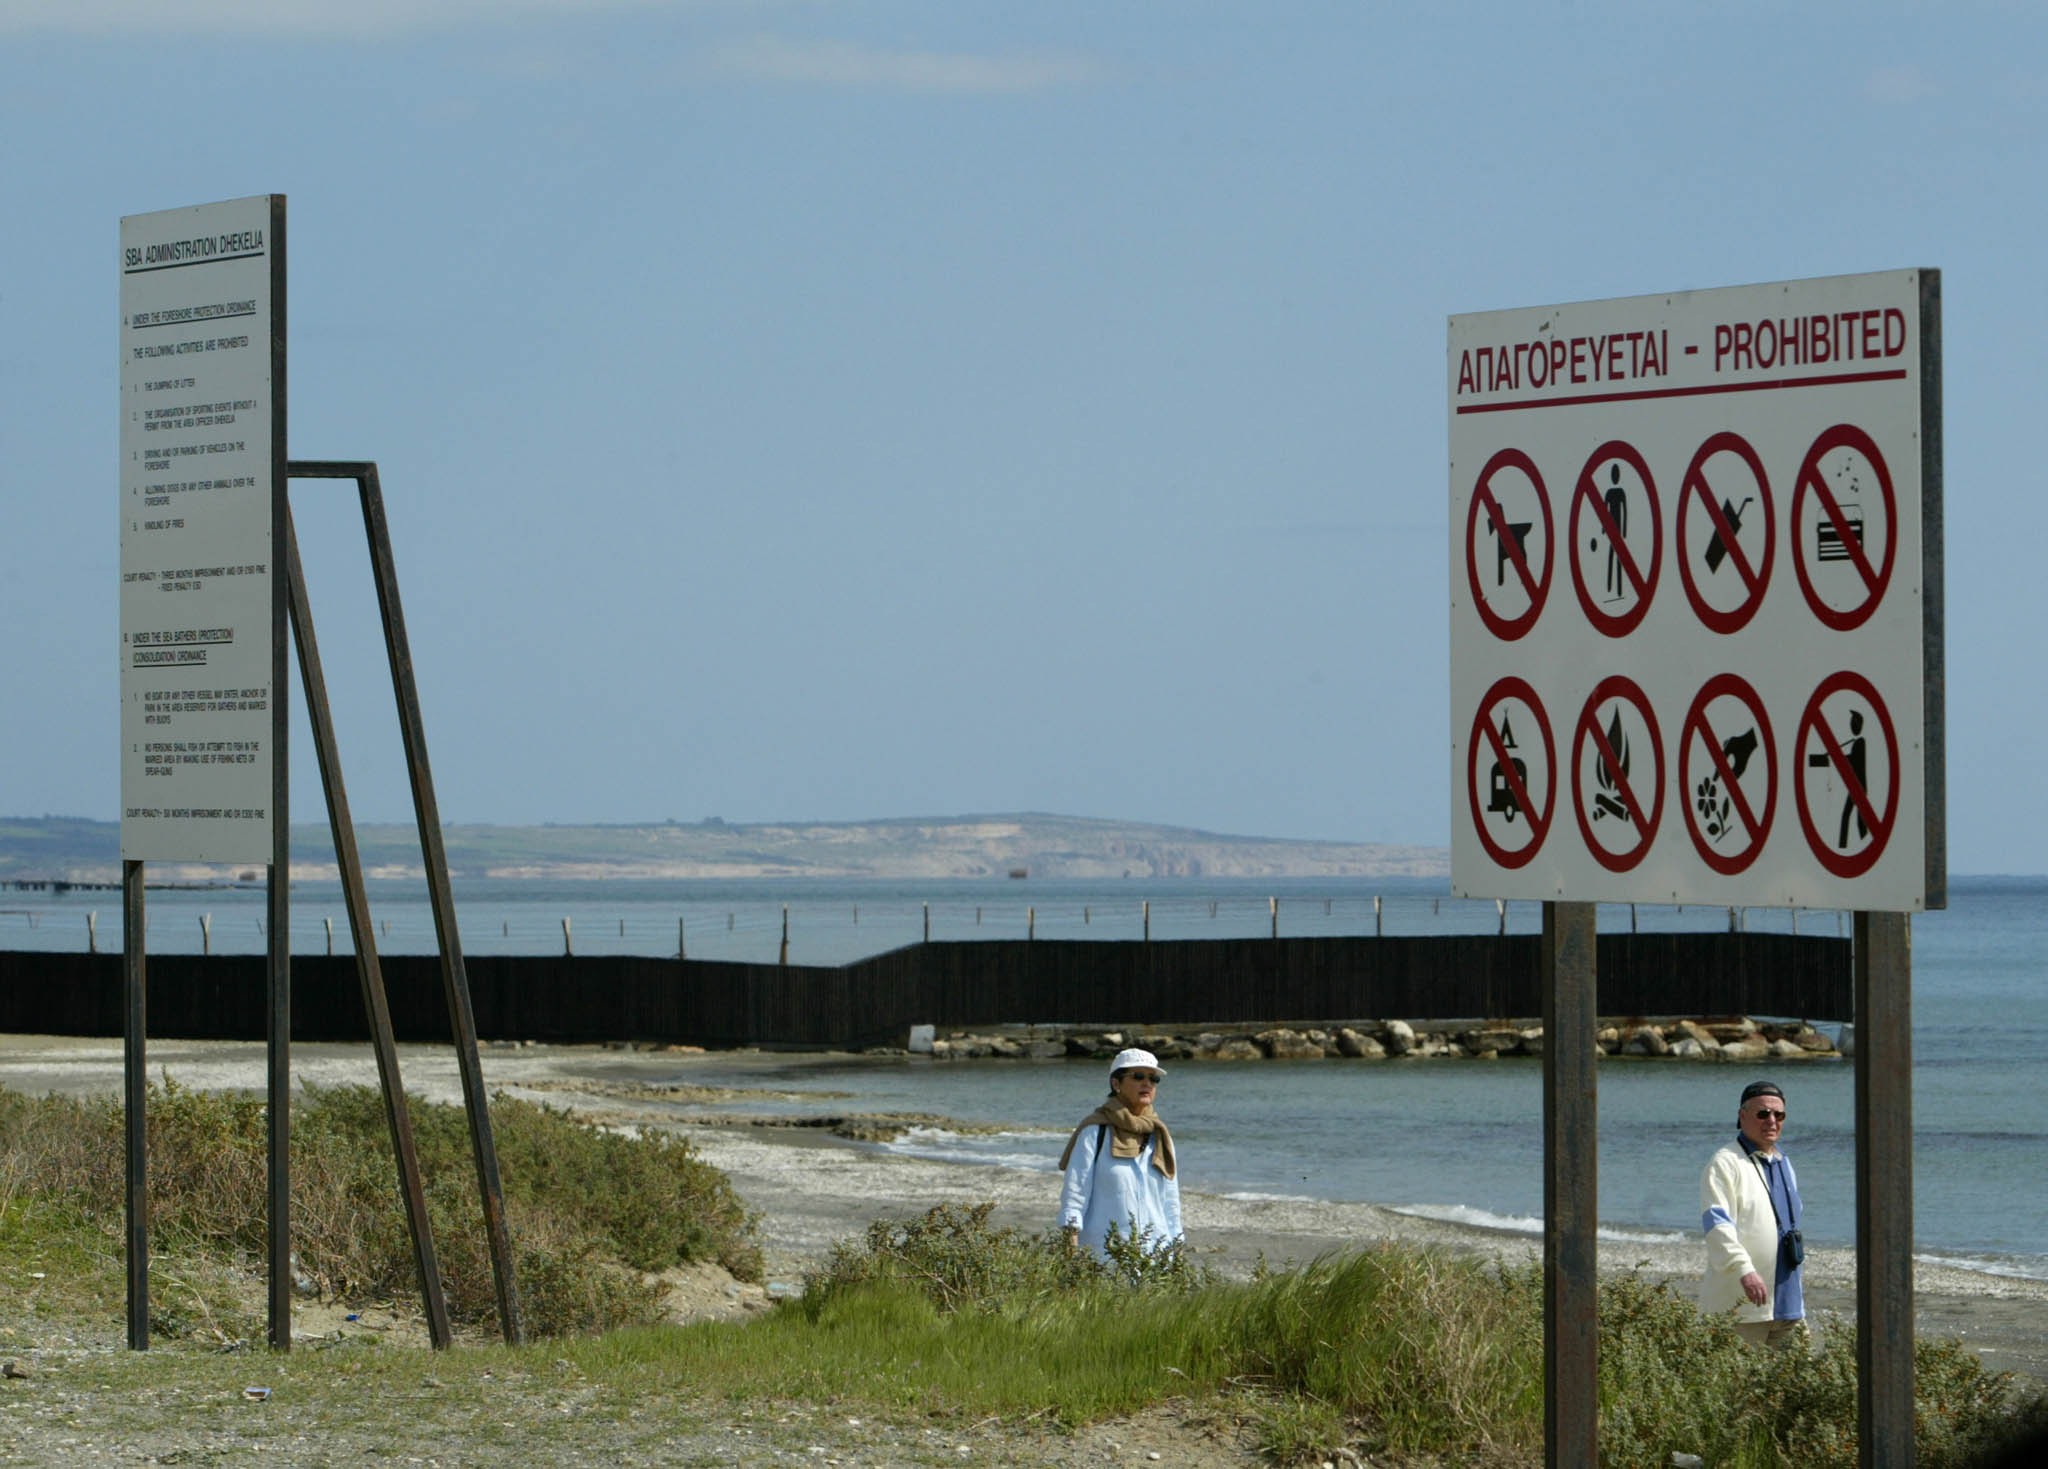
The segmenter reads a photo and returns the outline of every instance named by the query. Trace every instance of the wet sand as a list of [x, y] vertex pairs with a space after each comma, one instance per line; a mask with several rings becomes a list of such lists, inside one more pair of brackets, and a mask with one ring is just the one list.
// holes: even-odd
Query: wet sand
[[[1034, 1233], [1051, 1223], [1056, 1186], [1049, 1176], [990, 1166], [907, 1159], [846, 1142], [817, 1129], [760, 1126], [722, 1119], [729, 1081], [742, 1070], [757, 1089], [764, 1069], [798, 1073], [836, 1059], [809, 1054], [643, 1052], [586, 1047], [491, 1047], [483, 1051], [486, 1086], [625, 1126], [658, 1126], [683, 1132], [757, 1212], [772, 1282], [792, 1287], [837, 1241], [858, 1234], [875, 1218], [910, 1218], [940, 1202], [995, 1202], [997, 1223]], [[1225, 1198], [1189, 1191], [1183, 1199], [1190, 1242], [1204, 1260], [1233, 1275], [1248, 1273], [1261, 1256], [1274, 1266], [1388, 1238], [1510, 1259], [1533, 1258], [1541, 1249], [1536, 1237], [1417, 1218], [1368, 1204]], [[1916, 1325], [1920, 1335], [1958, 1337], [1994, 1370], [2016, 1370], [2048, 1382], [2048, 1282], [2003, 1277], [1924, 1262], [1916, 1264]], [[24, 1093], [107, 1094], [121, 1089], [122, 1046], [104, 1039], [0, 1036], [0, 1083]], [[157, 1041], [148, 1046], [149, 1075], [200, 1090], [263, 1088], [266, 1062], [261, 1043]], [[366, 1045], [296, 1045], [292, 1053], [293, 1080], [300, 1085], [376, 1084], [376, 1067]], [[1854, 1316], [1855, 1260], [1850, 1249], [1814, 1249], [1806, 1257], [1809, 1318]], [[1602, 1241], [1602, 1272], [1635, 1269], [1686, 1284], [1698, 1278], [1700, 1249], [1666, 1242]], [[460, 1078], [447, 1047], [402, 1046], [399, 1063], [408, 1091], [435, 1101], [461, 1102]], [[653, 1100], [635, 1093], [680, 1080], [694, 1090]]]

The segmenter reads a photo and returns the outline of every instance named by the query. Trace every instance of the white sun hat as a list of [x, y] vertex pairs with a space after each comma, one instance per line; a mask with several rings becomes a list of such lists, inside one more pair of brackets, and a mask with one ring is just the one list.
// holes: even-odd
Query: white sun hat
[[1110, 1067], [1112, 1077], [1123, 1071], [1140, 1068], [1150, 1069], [1164, 1076], [1164, 1071], [1153, 1052], [1137, 1048], [1128, 1048], [1118, 1052]]

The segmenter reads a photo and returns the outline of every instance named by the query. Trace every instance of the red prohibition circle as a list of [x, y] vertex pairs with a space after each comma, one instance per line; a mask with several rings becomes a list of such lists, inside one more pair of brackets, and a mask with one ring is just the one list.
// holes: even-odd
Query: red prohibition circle
[[[1825, 430], [1810, 448], [1799, 470], [1790, 512], [1794, 567], [1807, 602], [1822, 623], [1837, 630], [1851, 630], [1869, 619], [1883, 599], [1895, 561], [1899, 527], [1893, 482], [1883, 457], [1868, 434], [1852, 425], [1840, 424]], [[1861, 538], [1852, 534], [1833, 494], [1821, 480], [1819, 462], [1829, 451], [1846, 447], [1861, 453], [1870, 461], [1877, 479], [1885, 513], [1885, 544], [1880, 566], [1872, 566], [1863, 550]], [[1836, 528], [1839, 544], [1865, 583], [1868, 595], [1859, 605], [1839, 611], [1819, 596], [1798, 538], [1805, 499], [1810, 490], [1820, 497], [1821, 511]]]
[[[1571, 779], [1574, 811], [1587, 848], [1595, 860], [1612, 872], [1627, 872], [1639, 864], [1653, 846], [1664, 803], [1663, 755], [1660, 732], [1649, 699], [1633, 681], [1622, 675], [1612, 675], [1598, 683], [1579, 714], [1571, 752]], [[1598, 743], [1619, 786], [1622, 803], [1634, 819], [1642, 836], [1637, 845], [1624, 852], [1612, 852], [1595, 839], [1585, 805], [1580, 771], [1582, 753], [1589, 736]], [[1650, 784], [1654, 797], [1647, 815], [1635, 793], [1636, 787], [1621, 770], [1613, 752], [1605, 747], [1606, 735], [1598, 729], [1597, 709], [1608, 698], [1619, 698], [1635, 706], [1644, 721], [1651, 747], [1653, 774]]]
[[[1516, 448], [1503, 448], [1487, 461], [1476, 482], [1468, 515], [1466, 542], [1468, 579], [1476, 610], [1484, 623], [1501, 641], [1515, 641], [1530, 631], [1544, 608], [1550, 584], [1554, 557], [1554, 527], [1547, 489], [1531, 457]], [[1520, 469], [1534, 485], [1543, 526], [1542, 567], [1539, 575], [1531, 574], [1521, 541], [1513, 535], [1506, 514], [1491, 490], [1491, 478], [1503, 468]], [[1482, 510], [1492, 527], [1500, 548], [1530, 597], [1530, 607], [1517, 617], [1504, 617], [1488, 605], [1479, 568], [1478, 547]]]
[[[1703, 624], [1715, 633], [1732, 634], [1746, 625], [1761, 606], [1770, 581], [1776, 543], [1774, 501], [1760, 456], [1747, 440], [1728, 430], [1709, 437], [1694, 455], [1683, 479], [1677, 516], [1677, 559], [1686, 597]], [[1707, 460], [1721, 452], [1733, 452], [1748, 466], [1755, 480], [1763, 530], [1761, 565], [1752, 566], [1721, 506], [1716, 503], [1702, 471]], [[1712, 605], [1700, 590], [1688, 553], [1687, 522], [1693, 504], [1700, 503], [1714, 528], [1708, 549], [1718, 542], [1748, 591], [1739, 605], [1724, 611]]]
[[[1678, 786], [1690, 837], [1703, 862], [1722, 875], [1735, 875], [1749, 868], [1761, 852], [1771, 829], [1779, 787], [1774, 735], [1762, 701], [1752, 686], [1734, 673], [1723, 673], [1707, 681], [1693, 700], [1684, 721], [1679, 742]], [[1727, 763], [1706, 713], [1709, 703], [1722, 696], [1733, 696], [1752, 713], [1761, 736], [1761, 754], [1766, 777], [1765, 795], [1761, 815], [1751, 808], [1746, 794]], [[1700, 736], [1715, 775], [1724, 783], [1732, 806], [1751, 836], [1747, 848], [1737, 853], [1724, 853], [1714, 850], [1696, 815], [1691, 762], [1695, 735]]]
[[[1519, 869], [1533, 859], [1544, 843], [1553, 815], [1558, 784], [1555, 745], [1546, 713], [1533, 687], [1518, 677], [1506, 676], [1493, 683], [1479, 703], [1468, 745], [1468, 794], [1476, 833], [1488, 854], [1502, 868]], [[1525, 784], [1492, 725], [1489, 714], [1497, 704], [1510, 696], [1526, 704], [1534, 716], [1543, 747], [1546, 798], [1541, 812], [1532, 809]], [[1496, 841], [1489, 832], [1480, 800], [1479, 757], [1483, 747], [1495, 757], [1511, 790], [1518, 811], [1528, 819], [1532, 839], [1522, 848], [1509, 848]]]
[[[1577, 597], [1591, 624], [1606, 636], [1620, 638], [1631, 631], [1643, 620], [1656, 591], [1662, 556], [1661, 510], [1655, 484], [1645, 461], [1634, 447], [1621, 440], [1611, 440], [1598, 447], [1587, 461], [1575, 485], [1569, 520], [1570, 560]], [[1618, 458], [1627, 463], [1637, 472], [1647, 497], [1650, 516], [1650, 564], [1646, 574], [1636, 563], [1625, 536], [1617, 536], [1595, 484], [1594, 471], [1602, 464]], [[1582, 508], [1590, 505], [1637, 596], [1632, 606], [1619, 614], [1604, 612], [1591, 594], [1579, 561], [1578, 540]]]
[[[1811, 849], [1824, 868], [1839, 878], [1853, 878], [1868, 872], [1881, 857], [1895, 824], [1903, 776], [1898, 736], [1887, 709], [1874, 687], [1862, 676], [1846, 669], [1823, 680], [1805, 706], [1794, 743], [1796, 803], [1803, 831]], [[1857, 785], [1854, 777], [1831, 748], [1831, 734], [1821, 752], [1839, 775], [1870, 836], [1869, 844], [1856, 853], [1842, 853], [1828, 846], [1812, 815], [1803, 774], [1808, 733], [1815, 728], [1827, 735], [1820, 708], [1827, 698], [1843, 690], [1858, 695], [1870, 706], [1891, 762], [1892, 773], [1884, 811], [1878, 814], [1871, 806], [1866, 788]]]

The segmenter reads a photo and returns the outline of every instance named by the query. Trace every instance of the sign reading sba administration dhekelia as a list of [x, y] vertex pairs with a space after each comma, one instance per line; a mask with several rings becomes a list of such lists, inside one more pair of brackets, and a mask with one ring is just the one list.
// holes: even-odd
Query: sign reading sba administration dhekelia
[[120, 644], [122, 855], [125, 860], [268, 864], [273, 857], [282, 681], [284, 475], [282, 195], [125, 217], [120, 230]]
[[1448, 332], [1453, 890], [1468, 896], [1909, 911], [1945, 905], [1940, 536], [1940, 324], [1938, 272], [1902, 271], [1454, 316]]

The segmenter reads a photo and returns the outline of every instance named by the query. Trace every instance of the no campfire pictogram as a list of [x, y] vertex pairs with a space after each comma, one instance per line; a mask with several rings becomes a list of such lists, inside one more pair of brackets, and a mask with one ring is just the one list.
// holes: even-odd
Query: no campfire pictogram
[[1761, 698], [1748, 682], [1731, 672], [1709, 679], [1692, 701], [1681, 730], [1679, 746], [1679, 783], [1687, 826], [1696, 850], [1709, 867], [1725, 876], [1741, 873], [1757, 859], [1771, 831], [1778, 791], [1778, 767], [1773, 731]]
[[1509, 675], [1498, 680], [1480, 701], [1468, 746], [1468, 791], [1476, 833], [1491, 858], [1504, 869], [1526, 866], [1542, 847], [1553, 817], [1557, 780], [1555, 744], [1547, 717], [1535, 690], [1523, 680]]
[[1898, 513], [1892, 478], [1883, 456], [1871, 436], [1853, 425], [1839, 424], [1823, 432], [1808, 451], [1798, 473], [1791, 509], [1794, 565], [1808, 604], [1826, 626], [1844, 631], [1858, 627], [1874, 613], [1884, 597], [1895, 561], [1898, 537]]
[[1636, 866], [1651, 850], [1661, 818], [1665, 783], [1661, 738], [1650, 701], [1639, 686], [1623, 675], [1612, 675], [1597, 684], [1578, 717], [1571, 755], [1572, 795], [1575, 814], [1589, 854], [1610, 871], [1625, 872]]
[[1825, 679], [1807, 703], [1795, 740], [1796, 796], [1801, 825], [1812, 852], [1827, 870], [1841, 878], [1855, 878], [1870, 870], [1883, 854], [1897, 818], [1901, 785], [1900, 746], [1889, 712], [1870, 681], [1847, 669]]
[[1593, 451], [1576, 482], [1569, 519], [1570, 559], [1578, 599], [1594, 627], [1609, 637], [1623, 637], [1641, 622], [1655, 594], [1662, 557], [1661, 509], [1653, 479], [1641, 454], [1627, 442], [1612, 439]]
[[1708, 438], [1694, 455], [1682, 481], [1677, 517], [1678, 565], [1687, 598], [1703, 624], [1714, 632], [1730, 635], [1745, 626], [1761, 606], [1769, 584], [1775, 548], [1774, 502], [1760, 456], [1745, 438], [1725, 430]]
[[1553, 520], [1547, 490], [1533, 460], [1519, 449], [1503, 448], [1488, 460], [1475, 484], [1465, 533], [1468, 582], [1477, 612], [1494, 636], [1506, 642], [1521, 638], [1534, 626], [1548, 596], [1553, 564]]

